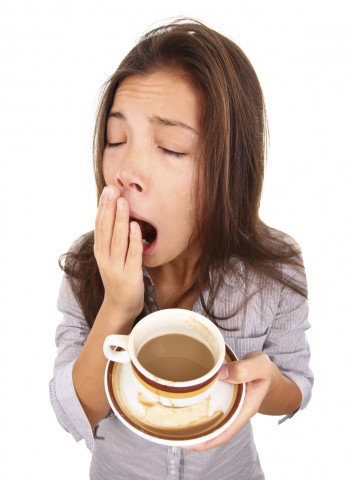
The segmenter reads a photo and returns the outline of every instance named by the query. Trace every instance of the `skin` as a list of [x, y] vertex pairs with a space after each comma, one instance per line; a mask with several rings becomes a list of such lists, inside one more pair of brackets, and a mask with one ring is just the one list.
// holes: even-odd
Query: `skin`
[[[73, 367], [73, 381], [79, 399], [92, 426], [97, 425], [110, 411], [104, 388], [104, 374], [106, 363], [102, 348], [105, 336], [116, 333], [129, 334], [134, 320], [143, 308], [144, 290], [142, 264], [147, 268], [154, 282], [158, 303], [165, 309], [176, 292], [182, 292], [191, 284], [200, 250], [198, 242], [193, 236], [195, 217], [193, 202], [199, 122], [198, 96], [184, 76], [175, 72], [159, 71], [145, 75], [135, 75], [124, 80], [116, 92], [107, 127], [107, 144], [103, 158], [103, 174], [107, 186], [102, 193], [96, 217], [94, 251], [105, 290], [103, 303], [85, 344]], [[229, 364], [228, 369], [221, 372], [221, 378], [232, 383], [247, 382], [247, 393], [241, 413], [232, 426], [216, 439], [193, 448], [197, 450], [205, 450], [226, 442], [257, 412], [275, 415], [290, 413], [300, 407], [301, 397], [299, 389], [291, 380], [284, 376], [266, 354], [254, 351], [241, 361]], [[143, 245], [140, 226], [134, 219], [146, 220], [157, 229], [157, 240], [149, 246]], [[192, 309], [194, 298], [189, 298], [179, 307]]]

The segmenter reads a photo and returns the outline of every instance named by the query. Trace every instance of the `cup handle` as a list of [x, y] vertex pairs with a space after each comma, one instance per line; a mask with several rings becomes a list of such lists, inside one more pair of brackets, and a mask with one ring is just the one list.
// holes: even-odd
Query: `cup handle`
[[[110, 335], [106, 337], [104, 342], [103, 349], [105, 356], [110, 360], [116, 362], [122, 363], [126, 363], [130, 361], [130, 356], [128, 350], [128, 345], [129, 335]], [[113, 350], [112, 347], [120, 347], [125, 350], [119, 351]]]

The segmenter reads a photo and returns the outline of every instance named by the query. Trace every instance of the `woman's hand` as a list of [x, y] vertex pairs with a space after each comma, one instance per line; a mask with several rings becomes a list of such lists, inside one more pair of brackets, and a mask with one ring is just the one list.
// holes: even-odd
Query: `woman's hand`
[[293, 412], [300, 406], [301, 398], [300, 390], [294, 382], [280, 372], [278, 368], [270, 359], [267, 354], [260, 352], [253, 352], [246, 356], [244, 360], [232, 362], [222, 367], [220, 375], [221, 380], [236, 384], [246, 383], [246, 392], [244, 402], [238, 416], [234, 422], [224, 433], [213, 439], [205, 443], [189, 448], [198, 451], [207, 450], [223, 444], [227, 442], [258, 412], [273, 415], [281, 415]]
[[126, 318], [126, 321], [133, 321], [143, 309], [144, 299], [144, 288], [142, 266], [142, 254], [143, 250], [141, 230], [137, 222], [129, 222], [129, 206], [127, 200], [120, 196], [118, 188], [114, 186], [108, 186], [103, 190], [100, 200], [96, 218], [94, 252], [105, 289], [104, 304], [108, 308], [118, 312], [120, 317]]

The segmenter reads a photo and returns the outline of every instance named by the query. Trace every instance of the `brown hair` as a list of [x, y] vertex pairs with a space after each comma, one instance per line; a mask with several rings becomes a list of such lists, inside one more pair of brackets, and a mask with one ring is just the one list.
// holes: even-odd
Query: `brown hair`
[[[192, 82], [200, 98], [200, 129], [201, 133], [198, 175], [199, 187], [195, 190], [202, 193], [196, 198], [197, 224], [195, 233], [201, 243], [202, 251], [198, 264], [198, 270], [194, 285], [177, 300], [176, 305], [193, 291], [200, 294], [204, 310], [213, 321], [221, 320], [213, 311], [214, 302], [227, 274], [236, 278], [243, 276], [244, 266], [266, 282], [270, 277], [304, 296], [307, 294], [300, 254], [297, 246], [282, 234], [266, 226], [259, 218], [259, 209], [263, 180], [267, 133], [266, 115], [262, 91], [256, 74], [248, 58], [234, 42], [197, 21], [179, 20], [148, 32], [129, 53], [105, 85], [98, 111], [94, 139], [94, 163], [98, 199], [105, 185], [102, 169], [103, 152], [107, 142], [106, 133], [107, 120], [117, 88], [124, 79], [132, 75], [167, 69], [182, 72]], [[61, 258], [61, 266], [69, 276], [74, 292], [89, 325], [92, 325], [103, 300], [104, 290], [93, 252], [94, 232], [89, 232], [73, 250]], [[207, 302], [202, 294], [206, 288], [209, 293]]]

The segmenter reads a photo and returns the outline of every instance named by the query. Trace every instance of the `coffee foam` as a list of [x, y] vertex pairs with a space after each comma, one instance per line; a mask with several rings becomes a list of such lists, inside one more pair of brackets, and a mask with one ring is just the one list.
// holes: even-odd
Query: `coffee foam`
[[139, 391], [132, 395], [136, 400], [131, 403], [131, 391], [127, 392], [119, 383], [114, 385], [121, 400], [125, 412], [133, 422], [144, 430], [149, 431], [151, 435], [171, 437], [172, 436], [176, 438], [192, 435], [200, 435], [206, 431], [211, 426], [219, 421], [223, 417], [225, 412], [221, 410], [214, 411], [210, 396], [200, 402], [190, 406], [184, 407], [168, 407], [163, 405], [157, 401], [153, 401], [149, 398]]
[[201, 433], [207, 429], [210, 425], [222, 417], [224, 411], [214, 411], [210, 396], [199, 403], [185, 407], [168, 407], [164, 406], [158, 402], [153, 403], [141, 393], [138, 393], [138, 402], [142, 405], [144, 413], [137, 421], [143, 421], [144, 428], [149, 428], [152, 432], [166, 434], [176, 436], [183, 436], [186, 434], [196, 434]]

